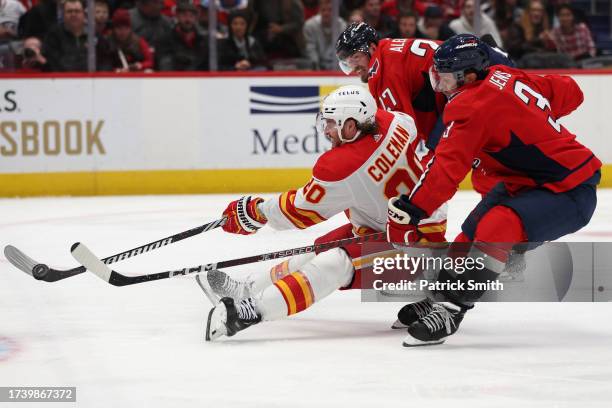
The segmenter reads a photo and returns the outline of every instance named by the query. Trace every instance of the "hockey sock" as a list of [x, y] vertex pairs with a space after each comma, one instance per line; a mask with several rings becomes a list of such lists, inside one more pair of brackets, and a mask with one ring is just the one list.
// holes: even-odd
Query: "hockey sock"
[[309, 254], [297, 255], [274, 266], [268, 271], [262, 270], [249, 276], [248, 280], [252, 282], [252, 293], [257, 294], [261, 292], [268, 287], [279, 280], [298, 270], [306, 263], [314, 258], [315, 254], [311, 253], [307, 253]]
[[298, 270], [278, 280], [271, 286], [265, 289], [257, 300], [257, 307], [264, 320], [276, 320], [302, 311], [324, 298], [337, 289], [350, 283], [354, 272], [351, 260], [342, 249], [334, 249], [319, 254]]
[[[527, 236], [520, 218], [512, 209], [502, 206], [496, 206], [487, 212], [478, 224], [475, 234], [474, 243], [467, 254], [467, 259], [482, 260], [484, 268], [480, 269], [475, 268], [459, 273], [453, 270], [442, 270], [437, 281], [456, 281], [463, 282], [466, 286], [469, 281], [476, 283], [484, 283], [495, 280], [503, 272], [511, 250], [516, 243], [527, 241]], [[446, 290], [435, 293], [435, 299], [440, 300], [450, 301], [462, 307], [470, 307], [483, 296], [486, 291], [482, 288], [472, 290]], [[456, 242], [470, 242], [461, 233]], [[454, 252], [461, 252], [461, 245], [457, 245]]]

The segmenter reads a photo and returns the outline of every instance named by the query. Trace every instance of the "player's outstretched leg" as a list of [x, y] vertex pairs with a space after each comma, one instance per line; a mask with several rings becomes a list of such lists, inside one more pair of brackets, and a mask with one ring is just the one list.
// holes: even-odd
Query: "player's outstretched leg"
[[258, 323], [262, 320], [262, 316], [256, 309], [254, 300], [250, 298], [244, 299], [235, 304], [233, 298], [223, 297], [220, 301], [209, 313], [207, 321], [205, 337], [206, 341], [211, 341], [224, 335], [229, 337], [234, 335], [238, 332]]
[[319, 254], [299, 270], [283, 277], [253, 297], [235, 301], [230, 298], [222, 298], [220, 303], [209, 313], [206, 330], [206, 340], [213, 340], [224, 335], [231, 336], [237, 332], [263, 320], [265, 321], [278, 320], [303, 311], [341, 287], [347, 286], [352, 280], [354, 273], [353, 265], [351, 259], [344, 250], [337, 248]]
[[212, 304], [215, 305], [224, 297], [229, 297], [237, 301], [256, 295], [279, 280], [297, 270], [306, 263], [313, 259], [314, 254], [308, 254], [295, 256], [271, 268], [269, 272], [264, 270], [253, 273], [243, 280], [235, 279], [223, 271], [219, 270], [215, 270], [196, 276], [196, 281]]

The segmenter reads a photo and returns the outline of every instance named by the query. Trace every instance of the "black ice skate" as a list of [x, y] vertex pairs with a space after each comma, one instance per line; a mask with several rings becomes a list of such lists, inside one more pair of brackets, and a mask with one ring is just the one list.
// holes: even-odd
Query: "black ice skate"
[[411, 324], [408, 328], [408, 335], [404, 340], [403, 345], [406, 347], [434, 345], [443, 343], [447, 337], [455, 333], [464, 317], [466, 309], [453, 308], [453, 307], [435, 303], [432, 307], [432, 310], [424, 317]]
[[408, 304], [401, 308], [397, 316], [397, 320], [392, 324], [391, 329], [404, 329], [406, 328], [419, 319], [425, 317], [433, 309], [433, 303], [430, 299], [426, 298], [414, 303]]
[[202, 275], [196, 275], [196, 281], [213, 305], [219, 303], [222, 298], [227, 297], [231, 298], [237, 302], [250, 296], [250, 283], [248, 282], [234, 279], [224, 272], [220, 270], [211, 270]]
[[239, 331], [243, 330], [261, 321], [261, 315], [256, 311], [254, 300], [250, 298], [241, 300], [236, 307], [233, 299], [229, 297], [223, 297], [220, 301], [209, 313], [207, 321], [205, 337], [206, 341], [211, 341], [224, 335], [229, 337], [234, 335]]

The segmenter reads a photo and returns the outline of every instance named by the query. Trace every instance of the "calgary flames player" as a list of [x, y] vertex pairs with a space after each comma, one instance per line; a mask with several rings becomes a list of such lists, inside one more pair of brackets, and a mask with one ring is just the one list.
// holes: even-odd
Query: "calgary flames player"
[[432, 300], [445, 301], [443, 305], [427, 300], [419, 302], [419, 308], [430, 311], [425, 316], [409, 324], [405, 346], [438, 344], [456, 331], [465, 313], [486, 291], [462, 289], [456, 283], [495, 281], [502, 271], [514, 243], [551, 241], [578, 230], [588, 223], [596, 207], [596, 187], [599, 182], [601, 163], [591, 150], [576, 141], [576, 136], [559, 123], [558, 119], [574, 111], [583, 102], [583, 94], [572, 78], [558, 75], [540, 76], [500, 65], [492, 66], [484, 44], [476, 36], [463, 34], [450, 38], [436, 50], [430, 75], [433, 89], [446, 94], [449, 100], [444, 112], [445, 131], [435, 152], [419, 182], [410, 194], [389, 200], [389, 236], [395, 242], [411, 244], [418, 236], [418, 222], [451, 198], [476, 159], [483, 169], [500, 181], [482, 200], [468, 216], [455, 242], [470, 243], [468, 257], [485, 259], [484, 269], [461, 273], [443, 269], [438, 277], [439, 289], [430, 293]]
[[[247, 196], [230, 203], [223, 214], [227, 219], [224, 230], [231, 233], [252, 234], [267, 224], [276, 229], [307, 228], [342, 212], [347, 214], [350, 224], [331, 233], [335, 237], [322, 237], [328, 239], [385, 231], [388, 199], [413, 188], [424, 170], [416, 153], [416, 130], [413, 119], [406, 114], [377, 109], [375, 100], [364, 87], [351, 85], [339, 88], [325, 98], [318, 119], [318, 130], [332, 142], [332, 149], [322, 154], [314, 166], [312, 179], [301, 189], [287, 191], [271, 201]], [[220, 301], [209, 313], [206, 332], [207, 341], [224, 335], [231, 336], [237, 332], [262, 321], [280, 319], [303, 310], [340, 288], [359, 287], [360, 281], [359, 260], [361, 249], [359, 245], [351, 245], [320, 253], [309, 259], [294, 272], [293, 268], [264, 270], [254, 274], [245, 282], [234, 280], [222, 271], [211, 271], [198, 281], [210, 299]], [[427, 241], [443, 242], [446, 223], [446, 208], [443, 206], [419, 223], [418, 230]]]

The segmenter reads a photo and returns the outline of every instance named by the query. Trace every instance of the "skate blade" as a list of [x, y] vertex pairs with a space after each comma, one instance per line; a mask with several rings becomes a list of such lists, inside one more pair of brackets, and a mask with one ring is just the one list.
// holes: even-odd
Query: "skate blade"
[[403, 343], [401, 344], [405, 347], [417, 347], [430, 346], [442, 344], [446, 341], [443, 339], [432, 341], [425, 341], [419, 340], [409, 336], [408, 338], [404, 339]]
[[218, 338], [222, 336], [227, 334], [226, 325], [225, 327], [224, 319], [226, 319], [227, 313], [224, 303], [221, 303], [212, 309], [211, 309], [208, 315], [206, 328], [205, 333], [205, 341], [213, 341]]
[[398, 319], [392, 324], [391, 329], [397, 330], [400, 329], [406, 329], [410, 326], [408, 326], [404, 324]]

